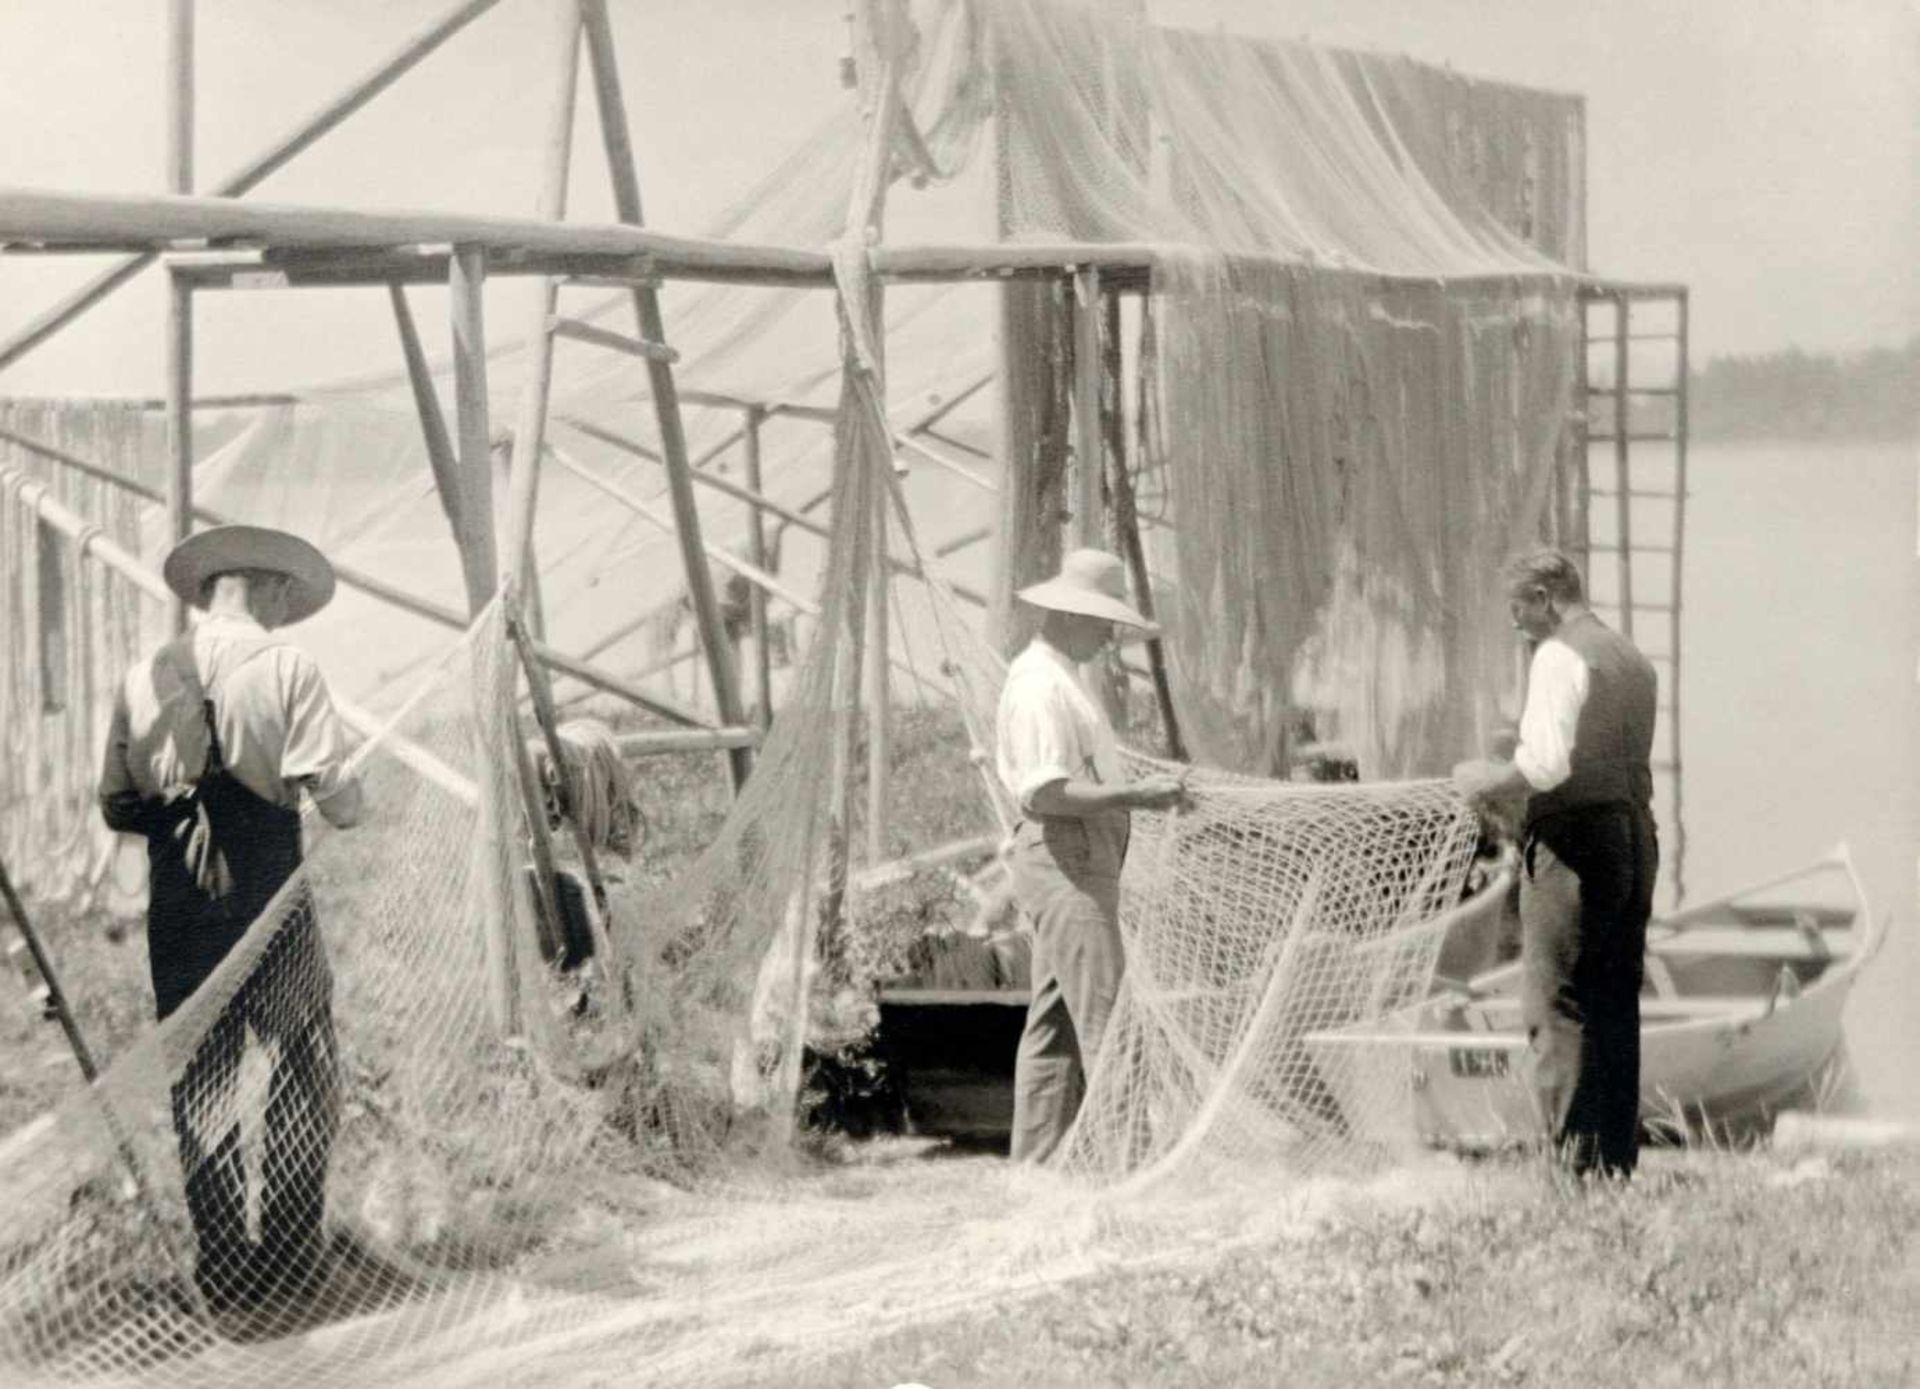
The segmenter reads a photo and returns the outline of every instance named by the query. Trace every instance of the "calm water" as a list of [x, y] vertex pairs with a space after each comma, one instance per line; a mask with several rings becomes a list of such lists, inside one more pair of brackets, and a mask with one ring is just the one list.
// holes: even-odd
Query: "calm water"
[[1877, 914], [1892, 917], [1891, 936], [1852, 1000], [1847, 1031], [1870, 1101], [1920, 1121], [1920, 913], [1916, 913], [1916, 853], [1920, 843], [1920, 570], [1916, 562], [1916, 454], [1909, 446], [1697, 446], [1691, 457], [1685, 569], [1683, 707], [1687, 897], [1697, 900], [1810, 860], [1841, 839], [1851, 844]]

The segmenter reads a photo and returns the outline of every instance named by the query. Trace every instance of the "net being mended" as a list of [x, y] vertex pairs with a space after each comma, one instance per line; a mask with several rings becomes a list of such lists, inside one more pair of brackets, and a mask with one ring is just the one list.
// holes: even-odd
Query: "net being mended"
[[[312, 827], [307, 867], [198, 996], [116, 1058], [100, 1082], [0, 1144], [0, 1376], [9, 1382], [279, 1384], [781, 1381], [814, 1350], [1115, 1262], [1179, 1256], [1269, 1228], [1313, 1174], [1367, 1166], [1369, 1077], [1328, 1074], [1304, 1034], [1385, 1013], [1426, 987], [1439, 943], [1427, 921], [1458, 899], [1473, 826], [1436, 781], [1298, 787], [1200, 771], [1193, 811], [1138, 819], [1123, 900], [1131, 969], [1107, 1051], [1056, 1171], [1014, 1172], [997, 1163], [820, 1165], [787, 1142], [808, 1021], [854, 988], [841, 938], [862, 881], [847, 857], [860, 729], [853, 718], [881, 488], [921, 569], [982, 510], [908, 511], [891, 439], [901, 420], [984, 365], [997, 312], [1008, 333], [1065, 343], [1067, 296], [1051, 287], [889, 289], [884, 381], [873, 361], [836, 362], [838, 299], [816, 291], [674, 287], [666, 313], [687, 383], [750, 400], [841, 406], [832, 439], [768, 432], [767, 492], [795, 508], [830, 485], [830, 521], [806, 568], [795, 542], [781, 575], [817, 600], [753, 778], [698, 862], [663, 886], [630, 885], [611, 901], [613, 954], [583, 986], [543, 964], [520, 860], [512, 668], [496, 611], [448, 650], [376, 630], [345, 600], [304, 633], [350, 695], [411, 692], [365, 758], [369, 821], [348, 833]], [[1549, 528], [1573, 367], [1570, 271], [1581, 260], [1575, 105], [1376, 58], [1147, 30], [1086, 5], [999, 0], [916, 5], [924, 46], [913, 101], [934, 171], [889, 209], [889, 235], [954, 223], [1019, 240], [1078, 238], [1152, 245], [1146, 301], [1129, 306], [1141, 497], [1181, 718], [1206, 762], [1283, 772], [1305, 713], [1372, 777], [1432, 777], [1479, 747], [1511, 672], [1494, 572], [1500, 552]], [[312, 518], [316, 541], [376, 573], [457, 587], [409, 406], [387, 386], [301, 398], [200, 464], [208, 500], [261, 523]], [[645, 602], [673, 601], [673, 539], [644, 540], [600, 492], [546, 486], [537, 536], [551, 641], [641, 679]], [[249, 1262], [277, 1211], [321, 1196], [331, 1250], [294, 1296], [238, 1318], [204, 1305], [187, 1189], [231, 1201]], [[850, 116], [805, 145], [722, 229], [744, 237], [822, 242], [841, 227], [858, 133]], [[978, 744], [998, 678], [995, 654], [942, 582], [893, 584], [899, 646], [920, 642]], [[631, 370], [563, 354], [554, 395], [566, 447], [625, 486], [656, 495], [659, 476], [579, 429], [634, 413]], [[1060, 463], [1069, 433], [1056, 360], [1033, 413], [1006, 422], [1005, 476]], [[736, 418], [690, 410], [694, 447], [719, 446]], [[1009, 538], [1002, 590], [1051, 558]], [[1001, 421], [960, 409], [943, 427], [991, 443]], [[735, 544], [741, 516], [709, 506], [710, 540]], [[86, 775], [68, 767], [61, 792], [83, 810]], [[37, 832], [8, 802], [10, 847]], [[370, 671], [403, 651], [426, 665]]]
[[[504, 772], [492, 788], [469, 776], [480, 739], [506, 739], [499, 711], [509, 667], [497, 610], [443, 663], [363, 763], [370, 819], [350, 832], [315, 830], [306, 866], [204, 988], [81, 1093], [0, 1150], [0, 1360], [9, 1382], [256, 1384], [564, 1382], [590, 1368], [643, 1382], [721, 1382], [793, 1370], [814, 1350], [1117, 1261], [1170, 1257], [1245, 1234], [1283, 1209], [1278, 1195], [1318, 1171], [1352, 1172], [1377, 1156], [1299, 1042], [1308, 1028], [1375, 1015], [1425, 987], [1438, 943], [1420, 924], [1459, 896], [1472, 823], [1444, 786], [1283, 786], [1197, 773], [1195, 808], [1173, 816], [1141, 817], [1125, 883], [1130, 976], [1081, 1118], [1057, 1173], [1009, 1170], [997, 1160], [871, 1169], [810, 1163], [778, 1140], [793, 1073], [755, 1050], [757, 989], [769, 962], [797, 960], [783, 931], [800, 911], [825, 922], [813, 799], [794, 793], [830, 774], [832, 702], [815, 706], [825, 728], [778, 730], [747, 794], [708, 855], [670, 893], [614, 901], [619, 966], [589, 981], [590, 1006], [541, 961], [522, 873], [501, 871], [485, 798], [513, 786]], [[208, 1307], [187, 1208], [226, 1173], [250, 1247], [235, 1259], [272, 1259], [260, 1241], [279, 1211], [324, 1195], [330, 1248], [310, 1280], [244, 1315]], [[799, 981], [819, 991], [833, 970], [806, 960], [770, 972], [791, 1003]], [[741, 1088], [742, 1057], [789, 1088]], [[498, 966], [510, 964], [512, 1030], [503, 1029]]]
[[[870, 365], [854, 358], [835, 452], [833, 525], [820, 628], [748, 784], [702, 857], [665, 886], [617, 891], [610, 904], [613, 955], [568, 978], [543, 963], [520, 850], [515, 668], [497, 604], [429, 671], [361, 758], [369, 817], [349, 832], [311, 825], [307, 862], [203, 988], [101, 1078], [0, 1149], [0, 1356], [10, 1382], [249, 1384], [568, 1382], [596, 1373], [683, 1384], [788, 1378], [821, 1349], [1116, 1263], [1200, 1255], [1281, 1222], [1305, 1179], [1383, 1157], [1353, 1078], [1328, 1074], [1303, 1048], [1307, 1030], [1380, 1016], [1426, 987], [1439, 941], [1429, 921], [1458, 898], [1474, 834], [1471, 818], [1443, 784], [1288, 786], [1196, 771], [1193, 809], [1139, 820], [1123, 897], [1131, 969], [1080, 1121], [1054, 1171], [1016, 1171], [993, 1159], [933, 1165], [820, 1163], [788, 1142], [808, 1014], [851, 986], [842, 935], [859, 886], [845, 859], [855, 689], [879, 495], [886, 488], [911, 557], [933, 569], [902, 503]], [[937, 580], [923, 594], [965, 730], [978, 741], [996, 691], [997, 660]], [[324, 1211], [325, 1245], [310, 1262], [273, 1239], [299, 1207]], [[226, 1201], [239, 1233], [223, 1251], [196, 1237], [192, 1209]], [[251, 1282], [266, 1292], [256, 1307], [220, 1307], [221, 1288]]]

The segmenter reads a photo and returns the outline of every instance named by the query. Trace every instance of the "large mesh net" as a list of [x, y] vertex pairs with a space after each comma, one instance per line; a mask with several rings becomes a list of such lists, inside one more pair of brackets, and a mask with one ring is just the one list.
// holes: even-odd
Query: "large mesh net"
[[[497, 828], [514, 799], [510, 658], [497, 609], [481, 621], [361, 757], [368, 817], [349, 832], [313, 825], [306, 862], [186, 1004], [121, 1055], [100, 1081], [7, 1142], [0, 1163], [10, 1202], [0, 1227], [0, 1356], [18, 1377], [79, 1382], [136, 1374], [149, 1383], [332, 1382], [359, 1374], [399, 1383], [610, 1364], [690, 1383], [727, 1380], [760, 1355], [784, 1367], [863, 1328], [934, 1315], [1107, 1262], [1192, 1252], [1277, 1211], [1275, 1192], [1337, 1160], [1349, 1172], [1389, 1152], [1352, 1134], [1379, 1126], [1340, 1110], [1351, 1078], [1318, 1073], [1299, 1040], [1307, 1029], [1377, 1016], [1423, 988], [1439, 941], [1422, 923], [1457, 895], [1473, 834], [1465, 810], [1438, 785], [1287, 787], [1202, 775], [1192, 811], [1142, 820], [1127, 879], [1128, 984], [1060, 1175], [1009, 1175], [995, 1161], [908, 1173], [811, 1162], [784, 1144], [808, 1012], [847, 984], [844, 959], [815, 942], [849, 915], [832, 855], [832, 798], [797, 811], [794, 790], [834, 773], [836, 701], [778, 728], [746, 793], [706, 855], [667, 889], [612, 898], [615, 950], [582, 981], [544, 963], [516, 843]], [[1228, 1199], [1196, 1213], [1187, 1184], [1160, 1180], [1196, 1168], [1231, 1174]], [[820, 643], [806, 679], [844, 679], [845, 644]]]
[[[1011, 589], [1052, 568], [1072, 434], [1073, 291], [1054, 284], [889, 287], [881, 314], [864, 256], [840, 242], [838, 292], [677, 286], [665, 295], [712, 547], [742, 552], [748, 433], [776, 516], [777, 714], [739, 799], [711, 815], [689, 864], [610, 885], [605, 949], [571, 972], [543, 954], [516, 749], [529, 731], [502, 608], [458, 636], [347, 596], [298, 633], [345, 692], [391, 714], [363, 755], [369, 817], [348, 833], [310, 824], [306, 865], [187, 1003], [121, 1051], [104, 1077], [0, 1145], [0, 1360], [9, 1378], [80, 1382], [558, 1382], [599, 1373], [681, 1384], [780, 1377], [822, 1346], [1118, 1261], [1184, 1256], [1271, 1228], [1315, 1172], [1357, 1172], [1390, 1153], [1401, 1084], [1305, 1037], [1388, 1013], [1425, 989], [1474, 844], [1471, 817], [1437, 781], [1304, 786], [1254, 780], [1334, 742], [1367, 777], [1430, 777], [1479, 747], [1512, 680], [1494, 560], [1551, 525], [1572, 368], [1568, 264], [1580, 260], [1579, 105], [1374, 57], [1153, 30], [1110, 8], [1020, 0], [919, 3], [908, 93], [918, 144], [888, 215], [889, 237], [1145, 242], [1152, 270], [1107, 322], [1117, 476], [1137, 486], [1150, 594], [1168, 626], [1174, 711], [1202, 761], [1192, 810], [1138, 819], [1121, 898], [1130, 973], [1078, 1122], [1053, 1171], [824, 1158], [792, 1138], [809, 1055], [871, 1023], [878, 906], [958, 864], [965, 901], [1011, 812], [985, 765]], [[675, 538], [642, 518], [664, 489], [631, 366], [561, 342], [535, 552], [545, 637], [661, 694], [702, 706]], [[405, 386], [393, 378], [332, 388], [257, 415], [198, 465], [197, 493], [223, 513], [303, 531], [341, 561], [446, 607], [462, 590]], [[821, 246], [842, 229], [861, 137], [852, 110], [811, 136], [720, 222], [718, 233]], [[868, 804], [870, 611], [884, 599], [892, 701], [929, 731], [920, 750], [899, 739], [892, 799]], [[13, 541], [31, 523], [7, 494], [9, 622], [34, 609]], [[74, 727], [61, 795], [85, 795], [101, 729]]]

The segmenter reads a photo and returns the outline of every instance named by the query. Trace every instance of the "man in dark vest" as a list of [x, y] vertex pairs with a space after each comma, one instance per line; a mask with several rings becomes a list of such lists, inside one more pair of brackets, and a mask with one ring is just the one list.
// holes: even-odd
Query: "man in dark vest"
[[[350, 767], [347, 738], [313, 658], [271, 633], [318, 611], [333, 595], [334, 573], [321, 552], [293, 535], [251, 526], [222, 526], [191, 536], [169, 553], [162, 572], [173, 591], [207, 613], [193, 629], [132, 668], [121, 686], [110, 729], [100, 789], [103, 814], [110, 828], [146, 837], [149, 863], [148, 949], [158, 1017], [167, 1020], [213, 981], [189, 1028], [194, 1047], [171, 1092], [189, 1211], [198, 1241], [195, 1280], [216, 1312], [282, 1303], [312, 1287], [322, 1270], [325, 1177], [338, 1115], [338, 1066], [331, 1011], [331, 979], [309, 888], [302, 877], [302, 794], [335, 826], [353, 825], [361, 814], [361, 788]], [[260, 1163], [259, 1241], [247, 1234], [245, 1171], [235, 1111], [236, 1082], [249, 1031], [273, 1056]], [[252, 928], [259, 935], [229, 977], [214, 977]]]
[[1575, 1173], [1630, 1176], [1637, 1161], [1640, 1052], [1639, 997], [1658, 855], [1651, 801], [1650, 757], [1656, 718], [1656, 673], [1643, 654], [1589, 611], [1579, 569], [1558, 550], [1537, 549], [1508, 565], [1510, 608], [1515, 626], [1534, 643], [1518, 744], [1510, 761], [1474, 761], [1455, 768], [1456, 783], [1469, 800], [1484, 804], [1524, 795], [1522, 915], [1523, 1013], [1531, 1044], [1535, 1093], [1556, 1149]]

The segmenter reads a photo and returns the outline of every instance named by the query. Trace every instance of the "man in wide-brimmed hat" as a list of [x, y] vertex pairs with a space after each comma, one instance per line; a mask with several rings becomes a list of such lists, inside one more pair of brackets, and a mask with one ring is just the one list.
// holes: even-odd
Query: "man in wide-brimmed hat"
[[[205, 1017], [188, 1026], [199, 1041], [172, 1089], [173, 1113], [198, 1249], [195, 1278], [216, 1312], [282, 1299], [309, 1287], [320, 1272], [325, 1176], [338, 1110], [337, 1060], [330, 1005], [331, 977], [306, 883], [282, 892], [302, 862], [302, 794], [335, 826], [352, 826], [361, 814], [361, 789], [350, 767], [348, 741], [316, 663], [274, 631], [316, 613], [334, 594], [333, 568], [313, 545], [284, 531], [236, 525], [209, 529], [180, 542], [166, 557], [162, 574], [175, 593], [206, 616], [127, 673], [116, 702], [99, 790], [107, 825], [146, 837], [149, 862], [148, 949], [158, 1017], [166, 1019], [187, 1003], [256, 924], [266, 938], [240, 979], [223, 982]], [[248, 1237], [244, 1173], [232, 1096], [249, 1030], [276, 1052], [266, 1115], [258, 1244]]]
[[1041, 629], [1009, 669], [997, 713], [997, 773], [1021, 811], [1007, 852], [1014, 896], [1033, 926], [1032, 998], [1017, 1057], [1011, 1156], [1018, 1161], [1043, 1161], [1055, 1151], [1075, 1118], [1117, 996], [1125, 961], [1119, 932], [1119, 879], [1134, 809], [1163, 810], [1185, 799], [1184, 783], [1167, 774], [1127, 780], [1108, 718], [1079, 682], [1078, 668], [1112, 642], [1118, 624], [1151, 636], [1158, 628], [1128, 602], [1121, 562], [1102, 550], [1083, 549], [1067, 554], [1056, 577], [1019, 591], [1018, 598], [1043, 612]]

